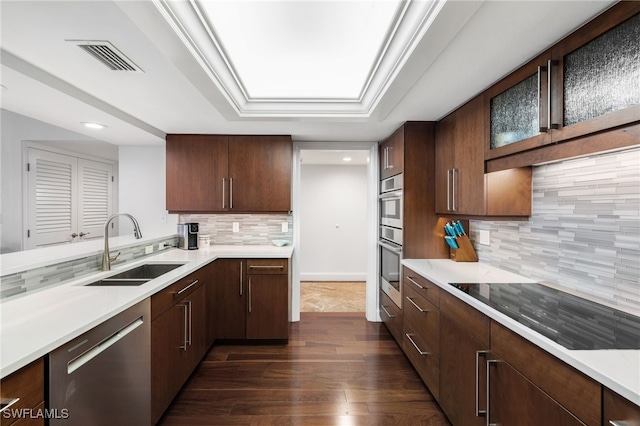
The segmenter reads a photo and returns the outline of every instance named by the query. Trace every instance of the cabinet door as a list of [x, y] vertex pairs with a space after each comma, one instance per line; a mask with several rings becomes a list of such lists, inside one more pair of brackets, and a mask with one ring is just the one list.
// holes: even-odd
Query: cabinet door
[[640, 38], [640, 2], [621, 2], [565, 39], [554, 47], [552, 53], [554, 61], [550, 70], [554, 79], [552, 112], [557, 129], [552, 132], [552, 140], [556, 142], [640, 121]]
[[449, 213], [452, 208], [452, 200], [451, 175], [452, 171], [455, 167], [455, 149], [456, 137], [455, 133], [456, 117], [456, 111], [449, 115], [437, 123], [436, 127], [435, 146], [435, 153], [436, 157], [435, 168], [435, 183], [436, 213], [445, 214]]
[[397, 130], [385, 141], [379, 146], [380, 166], [380, 180], [402, 173], [403, 173], [404, 167], [404, 126]]
[[603, 425], [610, 426], [640, 426], [640, 407], [607, 388], [603, 388]]
[[379, 292], [380, 312], [380, 317], [398, 344], [402, 346], [403, 334], [403, 312], [387, 295], [384, 291], [380, 290]]
[[247, 339], [288, 339], [288, 275], [249, 275], [247, 279], [248, 306], [247, 307]]
[[174, 212], [206, 212], [225, 211], [228, 207], [226, 188], [228, 175], [228, 137], [215, 135], [173, 135], [167, 135], [166, 146], [166, 198], [167, 210]]
[[487, 399], [488, 408], [487, 415], [487, 424], [527, 426], [552, 425], [557, 426], [578, 426], [584, 424], [563, 407], [519, 373], [507, 363], [496, 359], [489, 359], [487, 363], [487, 376], [489, 392]]
[[[440, 322], [440, 365], [441, 377], [439, 402], [443, 410], [454, 426], [484, 426], [486, 421], [484, 416], [486, 396], [486, 370], [480, 367], [478, 360], [485, 360], [485, 355], [489, 349], [487, 345], [474, 338], [445, 315], [441, 315]], [[478, 409], [483, 413], [478, 413]]]
[[246, 308], [247, 304], [245, 284], [245, 261], [234, 259], [216, 259], [213, 264], [213, 275], [212, 279], [215, 290], [215, 310], [212, 315], [216, 329], [216, 338], [221, 339], [244, 339], [246, 336]]
[[181, 303], [186, 304], [188, 309], [187, 338], [187, 360], [185, 363], [185, 379], [188, 378], [200, 362], [208, 350], [207, 337], [206, 286], [201, 286], [198, 290], [194, 291], [190, 296], [184, 299]]
[[41, 358], [37, 360], [4, 378], [0, 381], [0, 395], [4, 402], [4, 398], [11, 400], [19, 398], [16, 402], [11, 405], [0, 417], [0, 425], [22, 424], [44, 425], [44, 419], [17, 419], [10, 413], [23, 412], [22, 410], [34, 409], [41, 408], [44, 400], [45, 377], [44, 368], [44, 360]]
[[184, 304], [178, 303], [151, 322], [151, 330], [151, 407], [152, 425], [157, 422], [182, 386], [186, 378], [182, 366], [186, 358], [185, 343], [185, 320], [188, 314], [188, 307]]
[[290, 136], [229, 136], [229, 210], [239, 212], [287, 212], [291, 210], [292, 145]]

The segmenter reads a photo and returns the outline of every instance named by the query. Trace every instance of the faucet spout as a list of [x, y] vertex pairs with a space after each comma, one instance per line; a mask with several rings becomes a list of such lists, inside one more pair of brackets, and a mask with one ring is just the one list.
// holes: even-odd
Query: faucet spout
[[102, 259], [102, 271], [109, 271], [111, 268], [111, 262], [115, 261], [120, 254], [119, 252], [113, 257], [110, 256], [109, 241], [109, 225], [116, 217], [121, 216], [125, 216], [129, 218], [132, 222], [134, 226], [134, 235], [136, 239], [142, 238], [142, 234], [137, 220], [131, 215], [127, 213], [116, 213], [108, 218], [105, 223], [104, 228], [104, 249]]

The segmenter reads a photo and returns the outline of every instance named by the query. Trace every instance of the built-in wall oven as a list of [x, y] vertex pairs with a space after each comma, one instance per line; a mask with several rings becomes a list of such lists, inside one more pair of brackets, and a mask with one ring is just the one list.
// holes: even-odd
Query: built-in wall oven
[[401, 266], [402, 248], [403, 202], [402, 198], [403, 178], [401, 174], [381, 181], [380, 194], [379, 243], [379, 286], [398, 307], [402, 308]]

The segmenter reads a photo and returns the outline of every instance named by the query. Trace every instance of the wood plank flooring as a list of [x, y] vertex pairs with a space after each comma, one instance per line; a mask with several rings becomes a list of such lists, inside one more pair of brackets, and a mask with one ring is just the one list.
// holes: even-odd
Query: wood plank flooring
[[301, 321], [291, 324], [289, 343], [285, 345], [214, 345], [158, 423], [163, 426], [176, 425], [427, 425], [435, 426], [450, 425], [437, 404], [383, 324], [367, 322], [362, 313], [301, 313]]

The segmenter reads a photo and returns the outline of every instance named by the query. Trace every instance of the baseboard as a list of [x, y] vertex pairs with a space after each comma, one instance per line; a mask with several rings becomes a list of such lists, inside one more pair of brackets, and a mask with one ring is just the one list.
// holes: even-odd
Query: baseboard
[[300, 272], [300, 281], [366, 281], [366, 272], [358, 273], [304, 273]]

